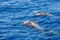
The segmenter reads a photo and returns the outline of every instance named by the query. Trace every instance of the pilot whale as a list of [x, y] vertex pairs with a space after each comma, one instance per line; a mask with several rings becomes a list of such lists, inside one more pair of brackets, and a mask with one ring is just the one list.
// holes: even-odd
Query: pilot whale
[[34, 16], [47, 16], [48, 13], [46, 12], [37, 12], [39, 13], [34, 13]]
[[34, 16], [52, 16], [56, 18], [60, 18], [59, 16], [56, 16], [50, 13], [46, 12], [39, 12], [35, 11], [34, 14]]
[[24, 23], [25, 25], [33, 27], [39, 30], [43, 30], [43, 28], [39, 26], [37, 22], [29, 21], [24, 21]]

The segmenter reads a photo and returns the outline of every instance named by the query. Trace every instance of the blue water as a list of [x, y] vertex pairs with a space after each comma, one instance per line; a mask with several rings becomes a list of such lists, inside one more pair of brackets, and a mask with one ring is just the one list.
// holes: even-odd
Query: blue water
[[[0, 0], [0, 40], [60, 40], [60, 30], [59, 32], [60, 28], [60, 0]], [[23, 22], [27, 20], [33, 21], [37, 21], [40, 27], [47, 29], [49, 31], [39, 31], [34, 28], [30, 27], [24, 25]], [[55, 15], [53, 16], [42, 16], [38, 17], [34, 16], [33, 17], [34, 11], [44, 12], [45, 11], [49, 13], [50, 14]]]

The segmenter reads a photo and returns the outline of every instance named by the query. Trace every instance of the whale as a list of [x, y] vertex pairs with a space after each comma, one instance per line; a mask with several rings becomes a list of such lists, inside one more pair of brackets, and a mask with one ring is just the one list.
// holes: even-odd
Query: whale
[[34, 13], [34, 16], [47, 16], [49, 14], [46, 12], [37, 12], [39, 13]]
[[36, 22], [30, 21], [24, 21], [24, 25], [30, 26], [39, 30], [43, 30], [43, 28], [39, 26], [37, 22], [35, 21]]
[[35, 10], [34, 15], [35, 16], [51, 16], [55, 18], [60, 18], [59, 16], [56, 16], [50, 13], [46, 12], [36, 12]]

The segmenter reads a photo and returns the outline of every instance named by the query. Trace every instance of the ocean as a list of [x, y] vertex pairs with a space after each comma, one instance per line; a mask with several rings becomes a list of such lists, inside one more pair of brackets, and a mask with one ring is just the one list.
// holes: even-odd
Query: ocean
[[[60, 0], [0, 0], [0, 40], [60, 40]], [[40, 27], [47, 29], [43, 31], [38, 31], [38, 30], [34, 28], [29, 26], [26, 26], [22, 23], [25, 21], [27, 20], [30, 21], [37, 21]], [[47, 13], [52, 15], [48, 16], [50, 15], [44, 16], [34, 16], [34, 11], [43, 12], [47, 12]]]

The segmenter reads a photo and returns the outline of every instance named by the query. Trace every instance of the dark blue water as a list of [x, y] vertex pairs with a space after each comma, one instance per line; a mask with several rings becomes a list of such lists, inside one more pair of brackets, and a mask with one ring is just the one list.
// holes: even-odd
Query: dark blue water
[[[60, 0], [0, 0], [0, 40], [60, 40]], [[40, 26], [41, 27], [42, 27], [48, 30], [49, 31], [39, 31], [34, 28], [30, 27], [24, 25], [23, 22], [27, 20], [33, 21], [37, 21]], [[49, 12], [47, 13], [54, 15], [52, 16], [42, 16], [38, 17], [34, 16], [33, 17], [34, 11], [45, 12], [43, 11]]]

